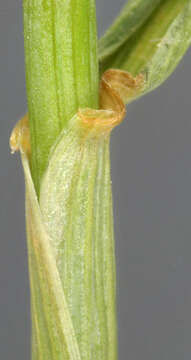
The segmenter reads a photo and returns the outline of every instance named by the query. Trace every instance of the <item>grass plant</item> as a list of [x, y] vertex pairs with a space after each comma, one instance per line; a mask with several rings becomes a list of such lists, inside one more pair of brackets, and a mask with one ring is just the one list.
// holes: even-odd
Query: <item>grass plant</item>
[[118, 17], [101, 39], [97, 41], [95, 0], [23, 0], [26, 77], [28, 105], [28, 113], [14, 128], [10, 141], [12, 151], [20, 150], [24, 171], [26, 187], [26, 216], [31, 295], [32, 339], [32, 360], [117, 360], [117, 341], [115, 251], [113, 225], [112, 195], [110, 173], [110, 151], [109, 147], [111, 130], [124, 119], [127, 104], [151, 91], [165, 81], [175, 68], [191, 43], [191, 0], [129, 0]]

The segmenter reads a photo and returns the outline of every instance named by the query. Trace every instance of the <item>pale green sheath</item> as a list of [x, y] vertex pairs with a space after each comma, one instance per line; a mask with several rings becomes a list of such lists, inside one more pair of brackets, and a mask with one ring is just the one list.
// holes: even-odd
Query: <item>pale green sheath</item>
[[[111, 185], [110, 174], [109, 142], [111, 129], [121, 122], [125, 114], [125, 108], [121, 96], [125, 92], [130, 95], [140, 87], [140, 79], [133, 79], [128, 73], [112, 71], [106, 73], [101, 83], [101, 93], [100, 102], [103, 110], [95, 110], [89, 109], [81, 110], [71, 119], [67, 128], [63, 130], [50, 152], [47, 167], [41, 182], [39, 200], [36, 194], [30, 170], [30, 150], [28, 120], [26, 116], [17, 124], [11, 138], [12, 151], [20, 148], [26, 183], [26, 216], [31, 290], [32, 320], [32, 348], [33, 360], [90, 359], [117, 359], [115, 260]], [[120, 94], [119, 78], [124, 92]]]

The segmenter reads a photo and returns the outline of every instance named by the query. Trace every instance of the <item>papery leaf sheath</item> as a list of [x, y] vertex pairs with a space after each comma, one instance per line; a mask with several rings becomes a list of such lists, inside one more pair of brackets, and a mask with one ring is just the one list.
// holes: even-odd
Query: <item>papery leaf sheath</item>
[[62, 132], [51, 153], [46, 171], [41, 186], [39, 205], [32, 178], [29, 165], [30, 149], [28, 142], [28, 117], [23, 118], [16, 127], [11, 137], [11, 146], [13, 151], [20, 149], [25, 176], [26, 190], [26, 215], [31, 293], [31, 311], [33, 336], [32, 349], [32, 360], [54, 360], [63, 359], [70, 360], [117, 359], [116, 330], [115, 287], [115, 263], [112, 204], [109, 153], [109, 140], [110, 132], [118, 118], [111, 110], [93, 111], [89, 109], [80, 111], [71, 121], [68, 128]]
[[36, 194], [29, 166], [31, 153], [30, 140], [30, 135], [27, 116], [20, 120], [13, 130], [10, 141], [12, 151], [20, 150], [24, 169], [26, 185], [26, 215], [31, 289], [32, 324], [33, 337], [32, 348], [33, 360], [57, 359], [80, 360], [117, 359], [115, 259], [110, 171], [109, 147], [110, 135], [111, 130], [122, 121], [125, 115], [125, 106], [123, 102], [123, 98], [135, 96], [140, 89], [141, 79], [134, 79], [125, 72], [112, 70], [105, 73], [102, 79], [100, 87], [100, 100], [101, 110], [81, 109], [69, 122], [67, 128], [63, 130], [52, 148], [48, 161], [48, 165], [41, 182], [39, 200]]
[[115, 279], [114, 248], [112, 217], [112, 204], [110, 178], [109, 151], [109, 133], [99, 135], [91, 130], [83, 129], [76, 123], [81, 120], [77, 117], [73, 119], [74, 124], [62, 133], [50, 156], [48, 167], [42, 180], [40, 195], [40, 205], [44, 222], [50, 234], [51, 243], [63, 286], [79, 346], [82, 359], [116, 359], [116, 330], [115, 307]]
[[63, 358], [70, 360], [80, 360], [81, 358], [70, 315], [56, 263], [51, 246], [50, 237], [44, 225], [41, 212], [36, 195], [30, 171], [28, 160], [24, 152], [22, 155], [22, 161], [25, 175], [26, 191], [26, 218], [29, 256], [29, 266], [31, 286], [31, 293], [33, 332], [33, 359], [55, 360]]

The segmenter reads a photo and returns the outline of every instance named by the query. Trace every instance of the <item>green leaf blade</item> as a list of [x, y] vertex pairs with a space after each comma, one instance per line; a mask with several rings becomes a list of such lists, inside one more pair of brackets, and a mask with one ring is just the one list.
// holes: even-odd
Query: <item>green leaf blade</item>
[[128, 71], [134, 76], [140, 73], [145, 74], [145, 86], [141, 94], [151, 91], [167, 79], [176, 67], [190, 45], [191, 41], [191, 0], [167, 0], [161, 2], [156, 8], [146, 22], [115, 52], [103, 62], [101, 68], [117, 68]]
[[152, 0], [154, 1], [146, 0], [130, 0], [124, 7], [119, 15], [110, 28], [106, 32], [103, 37], [99, 41], [99, 51], [100, 61], [104, 63], [107, 59], [110, 56], [120, 48], [146, 21], [152, 13], [156, 8], [163, 0]]

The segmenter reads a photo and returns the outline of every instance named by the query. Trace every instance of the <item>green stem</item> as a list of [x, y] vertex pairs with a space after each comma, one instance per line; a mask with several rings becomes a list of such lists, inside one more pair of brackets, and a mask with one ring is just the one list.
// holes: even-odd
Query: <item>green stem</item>
[[98, 108], [98, 74], [96, 18], [94, 0], [23, 0], [24, 14], [24, 28], [26, 71], [26, 77], [32, 153], [31, 165], [33, 178], [37, 193], [39, 193], [40, 183], [43, 174], [46, 168], [50, 149], [63, 127], [67, 126], [68, 121], [77, 111], [79, 107], [83, 108], [87, 107]]

